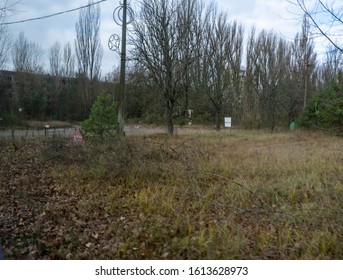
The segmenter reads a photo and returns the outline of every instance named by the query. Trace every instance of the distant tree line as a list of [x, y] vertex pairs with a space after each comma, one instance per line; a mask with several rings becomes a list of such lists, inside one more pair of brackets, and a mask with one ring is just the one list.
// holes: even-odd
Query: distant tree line
[[[130, 91], [131, 98], [138, 97], [144, 110], [137, 110], [150, 119], [164, 115], [169, 134], [173, 134], [173, 119], [187, 116], [187, 109], [193, 109], [195, 118], [200, 121], [208, 120], [214, 122], [216, 129], [220, 129], [224, 116], [232, 116], [235, 124], [250, 128], [267, 128], [273, 131], [277, 127], [287, 127], [304, 113], [310, 101], [317, 91], [341, 80], [342, 70], [341, 54], [338, 49], [328, 53], [326, 61], [318, 61], [310, 25], [311, 21], [308, 13], [304, 13], [301, 31], [297, 33], [292, 41], [286, 40], [272, 31], [264, 30], [257, 32], [254, 27], [249, 33], [247, 42], [244, 46], [244, 27], [235, 21], [230, 21], [226, 13], [218, 11], [216, 5], [194, 0], [142, 0], [138, 19], [131, 34], [132, 52], [132, 59], [137, 63], [133, 65], [130, 82], [133, 87], [138, 82], [142, 83], [139, 91]], [[154, 96], [154, 106], [148, 107], [149, 101], [144, 102], [143, 90], [151, 93], [144, 96]], [[156, 109], [156, 99], [161, 104]]]
[[[79, 18], [75, 26], [76, 34], [74, 45], [68, 42], [63, 48], [59, 42], [55, 42], [48, 51], [49, 73], [44, 72], [44, 53], [41, 47], [37, 44], [28, 40], [22, 31], [17, 38], [12, 40], [6, 25], [0, 25], [0, 66], [2, 70], [11, 58], [14, 69], [10, 76], [14, 80], [10, 83], [6, 82], [7, 77], [3, 77], [0, 86], [0, 117], [12, 120], [23, 118], [68, 120], [83, 120], [88, 117], [92, 105], [102, 91], [114, 91], [113, 85], [101, 79], [101, 64], [103, 52], [100, 40], [100, 5], [96, 4], [80, 10]], [[4, 6], [0, 11], [0, 23], [4, 23], [6, 19], [8, 8]]]
[[[219, 11], [216, 5], [197, 0], [142, 0], [134, 22], [129, 29], [130, 50], [126, 81], [126, 117], [150, 123], [165, 122], [169, 134], [173, 134], [175, 123], [183, 125], [188, 122], [188, 109], [193, 110], [193, 123], [213, 123], [216, 129], [220, 129], [225, 115], [232, 117], [234, 124], [247, 128], [267, 128], [273, 131], [278, 127], [286, 127], [308, 111], [317, 92], [332, 91], [332, 85], [342, 84], [342, 53], [339, 48], [328, 52], [325, 61], [319, 61], [316, 54], [311, 29], [312, 18], [308, 12], [304, 13], [301, 31], [295, 35], [294, 40], [286, 40], [276, 33], [266, 30], [258, 31], [254, 27], [249, 31], [245, 30], [243, 25], [230, 19], [226, 13]], [[30, 42], [22, 32], [12, 44], [8, 45], [10, 35], [5, 25], [0, 25], [0, 66], [4, 66], [11, 56], [16, 73], [15, 85], [10, 89], [2, 84], [0, 91], [0, 115], [17, 113], [18, 108], [22, 108], [27, 117], [36, 118], [54, 118], [64, 120], [83, 120], [88, 117], [93, 103], [102, 92], [107, 92], [116, 100], [119, 73], [117, 69], [102, 76], [101, 65], [103, 51], [100, 41], [100, 9], [98, 4], [80, 11], [79, 19], [75, 26], [76, 34], [74, 46], [70, 42], [63, 47], [58, 41], [50, 48], [48, 54], [50, 70], [48, 75], [43, 70], [43, 51], [37, 44]], [[0, 21], [4, 22], [6, 15], [0, 11]]]

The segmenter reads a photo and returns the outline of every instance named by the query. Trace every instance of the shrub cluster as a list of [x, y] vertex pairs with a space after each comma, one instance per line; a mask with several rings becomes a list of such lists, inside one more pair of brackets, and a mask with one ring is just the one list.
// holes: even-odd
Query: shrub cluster
[[299, 124], [304, 127], [311, 128], [318, 128], [331, 130], [337, 132], [343, 132], [343, 86], [341, 85], [334, 84], [326, 89], [319, 91], [310, 101], [299, 121]]

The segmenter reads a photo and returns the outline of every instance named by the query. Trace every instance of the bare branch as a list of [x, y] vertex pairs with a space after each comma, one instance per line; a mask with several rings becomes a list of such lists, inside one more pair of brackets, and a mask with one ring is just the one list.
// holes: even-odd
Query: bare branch
[[[336, 43], [333, 39], [331, 33], [330, 35], [329, 30], [333, 28], [336, 24], [343, 24], [343, 22], [341, 16], [336, 12], [335, 12], [333, 8], [329, 8], [328, 4], [323, 3], [323, 1], [319, 0], [316, 4], [313, 9], [311, 9], [305, 4], [305, 0], [296, 0], [296, 4], [304, 13], [310, 20], [315, 28], [319, 31], [321, 35], [325, 37], [331, 44], [341, 52], [343, 52], [343, 48]], [[330, 26], [328, 31], [324, 30], [319, 21], [316, 17], [317, 15], [321, 15], [322, 17], [322, 14], [331, 16], [333, 19], [333, 21]], [[328, 22], [325, 23], [328, 24]]]

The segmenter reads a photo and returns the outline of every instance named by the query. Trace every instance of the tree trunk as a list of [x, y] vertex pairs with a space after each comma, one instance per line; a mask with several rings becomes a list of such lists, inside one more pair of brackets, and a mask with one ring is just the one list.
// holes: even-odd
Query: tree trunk
[[171, 102], [168, 102], [166, 114], [166, 118], [167, 132], [169, 136], [172, 136], [174, 132], [173, 117], [173, 104], [172, 106]]
[[220, 131], [221, 122], [221, 118], [220, 116], [221, 114], [221, 110], [219, 109], [217, 109], [215, 113], [215, 126], [217, 131]]

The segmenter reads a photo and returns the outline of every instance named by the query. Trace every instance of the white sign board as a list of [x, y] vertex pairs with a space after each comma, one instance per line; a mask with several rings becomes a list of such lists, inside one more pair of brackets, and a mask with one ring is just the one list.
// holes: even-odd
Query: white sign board
[[227, 128], [231, 128], [232, 122], [232, 118], [230, 117], [225, 117], [224, 120], [224, 126]]

